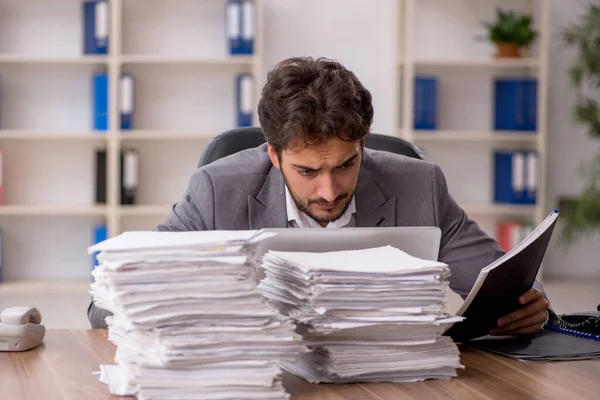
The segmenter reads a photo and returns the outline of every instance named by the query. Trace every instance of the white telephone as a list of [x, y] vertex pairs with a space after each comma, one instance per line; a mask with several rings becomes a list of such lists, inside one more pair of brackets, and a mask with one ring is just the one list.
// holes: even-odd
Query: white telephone
[[45, 335], [45, 328], [41, 323], [41, 314], [36, 308], [22, 307], [12, 307], [4, 310], [0, 315], [0, 351], [25, 351], [36, 347], [42, 343]]

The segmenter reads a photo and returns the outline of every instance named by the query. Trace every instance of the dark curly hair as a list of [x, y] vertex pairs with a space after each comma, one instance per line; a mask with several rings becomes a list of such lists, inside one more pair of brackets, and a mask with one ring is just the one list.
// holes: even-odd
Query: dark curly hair
[[372, 96], [352, 72], [348, 70], [339, 63], [330, 59], [302, 57], [287, 59], [279, 63], [269, 72], [258, 106], [259, 119], [267, 141], [279, 154], [290, 145], [291, 140], [301, 139], [305, 146], [317, 145], [337, 136], [342, 140], [357, 141], [369, 135], [373, 117]]

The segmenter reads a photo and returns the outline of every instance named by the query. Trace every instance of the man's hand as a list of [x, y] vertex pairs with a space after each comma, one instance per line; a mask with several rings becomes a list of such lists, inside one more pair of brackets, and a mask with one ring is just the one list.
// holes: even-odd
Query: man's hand
[[536, 289], [530, 289], [518, 299], [520, 303], [523, 307], [501, 318], [497, 322], [497, 328], [490, 330], [490, 335], [529, 335], [537, 333], [542, 327], [546, 320], [549, 303], [542, 292]]

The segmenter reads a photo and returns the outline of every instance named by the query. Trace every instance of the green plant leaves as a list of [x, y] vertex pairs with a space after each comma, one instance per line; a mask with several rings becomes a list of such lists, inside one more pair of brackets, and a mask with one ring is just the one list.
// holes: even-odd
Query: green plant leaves
[[527, 47], [537, 38], [537, 34], [532, 27], [533, 19], [530, 15], [520, 14], [514, 11], [504, 11], [498, 7], [496, 20], [492, 23], [484, 21], [483, 25], [488, 32], [488, 39], [493, 42], [514, 43], [521, 47]]
[[[568, 47], [572, 47], [575, 53], [572, 64], [568, 72], [570, 82], [576, 92], [576, 101], [572, 109], [574, 121], [579, 124], [586, 127], [588, 136], [594, 139], [600, 139], [600, 104], [594, 99], [600, 86], [600, 2], [596, 1], [589, 4], [587, 10], [576, 22], [569, 25], [562, 33], [563, 41]], [[600, 230], [600, 151], [591, 162], [582, 164], [581, 172], [585, 180], [585, 186], [578, 198], [571, 203], [564, 215], [563, 243], [570, 244], [582, 235], [591, 233]], [[587, 96], [584, 91], [589, 92]]]

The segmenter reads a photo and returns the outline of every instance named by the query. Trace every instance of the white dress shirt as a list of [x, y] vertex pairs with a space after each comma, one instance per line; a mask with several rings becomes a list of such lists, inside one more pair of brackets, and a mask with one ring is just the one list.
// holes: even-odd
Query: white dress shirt
[[[319, 223], [298, 209], [298, 208], [286, 184], [285, 186], [286, 208], [289, 229], [290, 228], [323, 228]], [[355, 198], [353, 194], [351, 201], [343, 215], [338, 219], [328, 223], [327, 228], [355, 227], [355, 211], [356, 213]]]

